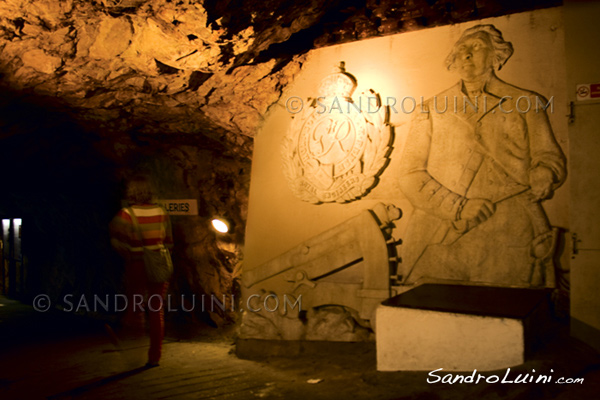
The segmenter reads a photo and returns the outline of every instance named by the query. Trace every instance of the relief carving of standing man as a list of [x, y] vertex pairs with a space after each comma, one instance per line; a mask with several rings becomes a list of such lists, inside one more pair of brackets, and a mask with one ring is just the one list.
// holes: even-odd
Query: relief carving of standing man
[[414, 207], [404, 243], [403, 272], [404, 283], [411, 284], [427, 278], [489, 283], [501, 286], [554, 286], [554, 270], [552, 260], [555, 244], [555, 234], [541, 205], [564, 182], [566, 175], [565, 158], [553, 134], [545, 109], [549, 102], [536, 93], [518, 88], [502, 81], [495, 74], [513, 53], [512, 44], [503, 40], [501, 32], [491, 25], [478, 25], [465, 31], [446, 60], [446, 66], [460, 75], [461, 79], [457, 84], [426, 102], [423, 113], [418, 113], [413, 120], [401, 162], [400, 187]]

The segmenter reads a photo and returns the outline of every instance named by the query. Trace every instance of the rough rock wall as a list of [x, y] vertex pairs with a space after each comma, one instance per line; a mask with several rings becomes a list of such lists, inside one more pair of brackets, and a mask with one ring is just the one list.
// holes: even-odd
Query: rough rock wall
[[[244, 156], [249, 156], [251, 149], [245, 136], [252, 136], [268, 107], [278, 99], [282, 89], [300, 68], [300, 61], [291, 61], [282, 66], [274, 60], [254, 65], [241, 66], [231, 70], [233, 57], [244, 52], [256, 41], [252, 26], [232, 35], [217, 22], [208, 25], [208, 14], [202, 6], [193, 2], [162, 0], [143, 2], [104, 2], [61, 0], [8, 0], [0, 3], [0, 70], [5, 85], [17, 90], [54, 99], [73, 115], [107, 131], [127, 132], [132, 130], [153, 134], [202, 134], [236, 148]], [[264, 41], [265, 46], [278, 38], [269, 38]]]
[[152, 134], [199, 134], [224, 143], [244, 156], [251, 156], [251, 147], [247, 138], [253, 136], [267, 109], [278, 100], [283, 88], [291, 81], [301, 67], [303, 54], [312, 48], [526, 10], [557, 5], [559, 0], [502, 1], [498, 0], [457, 1], [436, 0], [336, 0], [332, 1], [308, 0], [293, 2], [282, 0], [249, 1], [245, 0], [200, 1], [177, 0], [5, 0], [0, 3], [0, 72], [3, 84], [20, 91], [53, 99], [74, 116], [106, 131], [137, 132]]

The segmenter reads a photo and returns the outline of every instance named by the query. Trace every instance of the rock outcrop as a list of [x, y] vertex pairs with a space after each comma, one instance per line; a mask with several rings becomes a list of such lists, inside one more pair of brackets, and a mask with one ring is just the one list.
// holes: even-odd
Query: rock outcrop
[[233, 66], [235, 58], [253, 48], [255, 52], [277, 41], [286, 40], [293, 31], [303, 29], [302, 22], [285, 29], [287, 33], [262, 38], [261, 47], [256, 45], [257, 38], [252, 26], [232, 34], [217, 21], [208, 23], [209, 15], [202, 5], [191, 2], [163, 0], [149, 1], [104, 1], [8, 0], [0, 4], [0, 68], [3, 84], [14, 90], [44, 98], [81, 120], [105, 132], [138, 132], [146, 134], [202, 134], [237, 149], [242, 156], [248, 157], [252, 149], [245, 137], [252, 137], [268, 107], [279, 99], [282, 88], [297, 74], [303, 57], [293, 57], [281, 66], [275, 59], [251, 65]]

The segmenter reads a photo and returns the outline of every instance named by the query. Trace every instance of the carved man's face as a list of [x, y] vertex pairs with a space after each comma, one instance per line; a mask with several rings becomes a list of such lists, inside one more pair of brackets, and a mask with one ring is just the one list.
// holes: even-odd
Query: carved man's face
[[456, 44], [455, 59], [455, 65], [456, 69], [464, 81], [474, 81], [484, 76], [493, 69], [493, 61], [494, 49], [487, 34], [483, 32], [477, 32], [462, 39]]

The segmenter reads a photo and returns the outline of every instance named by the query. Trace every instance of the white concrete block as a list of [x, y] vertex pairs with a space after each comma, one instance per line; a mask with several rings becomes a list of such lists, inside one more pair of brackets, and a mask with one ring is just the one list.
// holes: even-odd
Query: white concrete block
[[546, 308], [547, 292], [523, 289], [483, 288], [438, 285], [416, 288], [388, 300], [378, 307], [376, 313], [377, 370], [382, 371], [397, 371], [412, 370], [431, 371], [442, 368], [446, 371], [487, 371], [507, 368], [524, 363], [534, 344], [539, 342], [542, 335], [539, 329], [547, 329], [550, 318]]
[[482, 371], [499, 369], [524, 363], [524, 331], [522, 321], [514, 319], [489, 317], [396, 307], [381, 306], [377, 310], [376, 323], [377, 367], [379, 371], [424, 370], [430, 371], [440, 368], [446, 370], [463, 371], [476, 369]]

